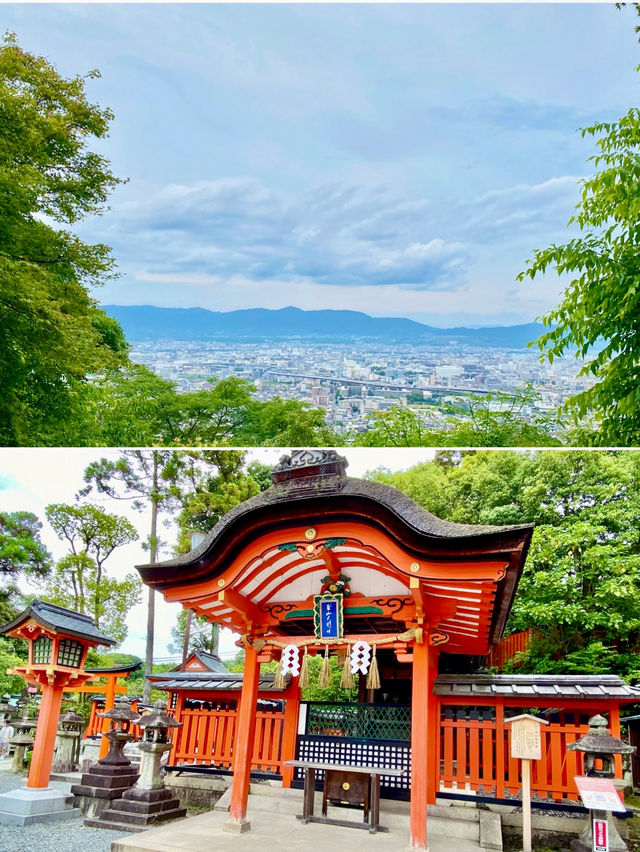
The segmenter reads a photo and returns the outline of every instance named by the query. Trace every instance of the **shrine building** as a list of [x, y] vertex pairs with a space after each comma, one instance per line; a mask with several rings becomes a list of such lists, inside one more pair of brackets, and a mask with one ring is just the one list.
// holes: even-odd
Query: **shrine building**
[[[297, 450], [283, 457], [272, 473], [272, 487], [228, 511], [196, 549], [175, 559], [137, 567], [144, 582], [165, 597], [238, 633], [246, 656], [243, 676], [231, 675], [194, 656], [184, 672], [153, 676], [159, 687], [169, 690], [174, 714], [185, 724], [175, 746], [186, 762], [205, 763], [220, 735], [221, 763], [233, 773], [229, 819], [241, 826], [246, 820], [251, 770], [278, 771], [284, 786], [300, 783], [300, 771], [284, 763], [289, 757], [406, 769], [406, 778], [387, 778], [387, 789], [402, 788], [410, 798], [410, 848], [421, 851], [427, 847], [427, 804], [434, 804], [444, 765], [454, 749], [475, 748], [474, 755], [451, 765], [459, 780], [475, 771], [476, 790], [498, 774], [497, 789], [504, 794], [508, 760], [504, 745], [504, 705], [609, 708], [613, 693], [621, 700], [638, 701], [638, 691], [599, 679], [574, 677], [572, 684], [545, 677], [472, 675], [502, 636], [530, 544], [533, 525], [493, 526], [459, 524], [439, 519], [398, 491], [383, 484], [347, 477], [347, 461], [333, 450]], [[308, 655], [339, 656], [346, 672], [351, 669], [356, 702], [310, 708], [300, 701], [300, 682], [308, 677]], [[446, 705], [494, 707], [491, 735], [487, 718], [463, 716], [471, 733], [461, 740], [447, 720]], [[369, 725], [383, 731], [384, 747], [364, 749], [362, 729]], [[205, 712], [216, 717], [199, 736], [189, 719], [203, 718]], [[260, 664], [279, 660], [278, 676], [261, 674]], [[400, 728], [406, 733], [406, 748], [391, 748]], [[354, 738], [331, 736], [350, 727]], [[572, 761], [564, 773], [576, 769], [574, 752], [566, 752]], [[232, 717], [232, 727], [219, 726]]]

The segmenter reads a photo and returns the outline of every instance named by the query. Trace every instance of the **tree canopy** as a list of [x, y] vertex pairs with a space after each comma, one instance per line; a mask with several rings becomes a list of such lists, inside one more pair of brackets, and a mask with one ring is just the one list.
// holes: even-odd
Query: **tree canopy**
[[0, 407], [0, 442], [4, 444], [69, 444], [81, 435], [89, 373], [116, 366], [125, 357], [127, 346], [119, 326], [98, 308], [88, 289], [113, 274], [114, 265], [107, 246], [86, 244], [64, 226], [102, 212], [110, 191], [119, 183], [105, 158], [89, 148], [91, 142], [107, 136], [111, 112], [87, 101], [84, 77], [65, 78], [45, 59], [22, 50], [13, 34], [7, 34], [0, 45], [0, 308], [0, 381], [3, 391]]
[[450, 465], [436, 460], [400, 473], [376, 472], [374, 478], [399, 488], [438, 516], [463, 523], [501, 524], [535, 522], [533, 539], [507, 628], [509, 633], [533, 627], [539, 637], [528, 654], [516, 661], [520, 671], [554, 672], [601, 671], [605, 669], [630, 676], [639, 671], [637, 660], [640, 638], [640, 456], [634, 452], [574, 451], [471, 451], [457, 456]]
[[640, 109], [633, 107], [615, 122], [598, 122], [582, 129], [582, 135], [594, 138], [596, 151], [589, 159], [595, 168], [594, 175], [581, 181], [581, 198], [568, 225], [577, 226], [579, 235], [560, 245], [553, 244], [544, 250], [536, 250], [519, 278], [534, 278], [552, 268], [558, 275], [572, 276], [560, 304], [542, 318], [550, 330], [538, 339], [538, 346], [550, 361], [575, 349], [578, 355], [587, 359], [580, 372], [595, 379], [593, 386], [569, 399], [565, 407], [578, 421], [591, 416], [597, 428], [583, 431], [583, 440], [604, 445], [623, 446], [637, 443], [640, 438], [640, 338], [638, 327], [640, 308]]
[[134, 527], [126, 518], [108, 513], [100, 507], [88, 504], [80, 505], [54, 504], [47, 507], [47, 517], [57, 536], [68, 544], [69, 553], [58, 561], [52, 574], [45, 584], [46, 597], [51, 601], [91, 615], [96, 625], [118, 643], [126, 637], [126, 617], [129, 610], [141, 598], [141, 584], [137, 575], [129, 573], [119, 580], [107, 575], [105, 563], [117, 548], [136, 540], [138, 535]]
[[556, 417], [535, 413], [532, 406], [540, 397], [532, 387], [525, 385], [513, 393], [491, 392], [483, 397], [471, 394], [454, 404], [448, 404], [439, 426], [430, 426], [425, 422], [432, 412], [423, 413], [413, 408], [394, 407], [386, 411], [372, 412], [369, 430], [354, 436], [354, 446], [379, 446], [484, 447], [553, 446], [560, 445], [564, 436], [561, 422]]

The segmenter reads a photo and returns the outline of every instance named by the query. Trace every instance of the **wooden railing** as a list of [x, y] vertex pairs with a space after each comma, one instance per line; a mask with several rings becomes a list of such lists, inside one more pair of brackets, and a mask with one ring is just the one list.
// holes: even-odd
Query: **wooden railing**
[[516, 653], [526, 651], [535, 634], [531, 628], [505, 637], [496, 645], [492, 648], [487, 658], [487, 666], [501, 669], [504, 663], [512, 659]]
[[[500, 798], [520, 794], [521, 780], [519, 773], [521, 762], [510, 757], [508, 726], [498, 721], [493, 714], [447, 710], [442, 714], [439, 758], [440, 782], [446, 787], [479, 792], [483, 794]], [[574, 721], [570, 717], [541, 726], [542, 760], [532, 761], [532, 790], [535, 796], [559, 801], [579, 799], [573, 777], [582, 774], [582, 755], [573, 751], [568, 751], [566, 747], [588, 732], [588, 725]], [[621, 761], [616, 762], [617, 776], [621, 777]]]
[[[174, 733], [174, 745], [169, 760], [171, 764], [190, 763], [230, 768], [232, 763], [237, 717], [237, 710], [217, 711], [183, 710], [180, 716], [183, 726]], [[258, 711], [256, 715], [256, 724], [252, 768], [265, 771], [280, 772], [282, 764], [281, 749], [284, 716], [282, 712], [272, 712]]]

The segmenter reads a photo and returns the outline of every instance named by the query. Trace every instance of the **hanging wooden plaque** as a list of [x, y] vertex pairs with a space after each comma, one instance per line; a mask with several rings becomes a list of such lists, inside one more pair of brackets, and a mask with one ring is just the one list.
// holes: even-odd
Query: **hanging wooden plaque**
[[341, 639], [343, 636], [344, 622], [343, 611], [343, 594], [326, 594], [314, 596], [314, 625], [315, 637], [319, 639]]

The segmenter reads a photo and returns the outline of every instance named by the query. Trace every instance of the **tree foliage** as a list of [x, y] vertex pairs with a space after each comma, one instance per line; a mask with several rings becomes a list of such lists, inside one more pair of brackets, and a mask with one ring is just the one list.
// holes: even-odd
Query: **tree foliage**
[[579, 235], [562, 245], [553, 244], [544, 250], [536, 250], [520, 278], [533, 278], [550, 270], [572, 277], [559, 306], [542, 318], [550, 330], [538, 339], [538, 346], [550, 361], [575, 348], [577, 355], [587, 359], [580, 372], [595, 379], [593, 386], [568, 400], [565, 408], [579, 421], [591, 414], [598, 428], [584, 434], [595, 443], [618, 446], [636, 444], [640, 436], [640, 340], [638, 328], [640, 313], [640, 110], [634, 106], [616, 122], [599, 122], [582, 129], [582, 135], [595, 139], [596, 153], [588, 159], [596, 167], [593, 176], [581, 181], [581, 198], [568, 224], [577, 226]]
[[356, 436], [353, 442], [355, 446], [454, 447], [504, 447], [553, 446], [561, 444], [562, 424], [555, 418], [533, 412], [533, 406], [540, 396], [531, 386], [525, 385], [512, 394], [492, 392], [483, 397], [471, 394], [454, 404], [448, 404], [445, 410], [447, 415], [441, 427], [428, 426], [424, 420], [431, 412], [425, 412], [423, 417], [420, 411], [410, 408], [394, 407], [385, 412], [375, 411], [370, 416], [370, 429]]
[[4, 388], [0, 408], [0, 441], [4, 444], [73, 444], [82, 433], [78, 426], [84, 419], [84, 397], [88, 387], [88, 374], [119, 363], [127, 353], [124, 338], [117, 324], [100, 311], [88, 290], [114, 272], [108, 246], [86, 244], [64, 226], [103, 211], [109, 192], [120, 182], [111, 172], [107, 160], [88, 148], [91, 141], [106, 137], [112, 114], [87, 100], [84, 77], [63, 78], [48, 61], [21, 50], [14, 35], [8, 34], [0, 45], [0, 293], [0, 382]]
[[536, 523], [530, 550], [507, 628], [510, 632], [534, 628], [540, 637], [527, 654], [515, 661], [521, 670], [558, 672], [611, 670], [628, 675], [640, 668], [636, 662], [640, 641], [640, 457], [636, 452], [576, 451], [503, 452], [464, 452], [453, 466], [430, 462], [401, 473], [377, 472], [375, 478], [401, 489], [438, 516], [459, 522], [489, 524]]
[[7, 623], [18, 613], [20, 606], [18, 580], [22, 577], [33, 579], [42, 578], [50, 572], [53, 562], [51, 554], [41, 540], [42, 524], [36, 516], [29, 512], [0, 512], [0, 623]]
[[52, 574], [45, 586], [47, 598], [54, 602], [91, 615], [97, 626], [118, 643], [126, 637], [126, 616], [131, 607], [140, 601], [141, 585], [139, 578], [131, 572], [120, 580], [107, 576], [105, 563], [117, 548], [136, 540], [138, 536], [134, 526], [125, 518], [107, 513], [100, 506], [53, 504], [47, 507], [47, 517], [57, 536], [68, 544], [69, 553], [58, 561]]

